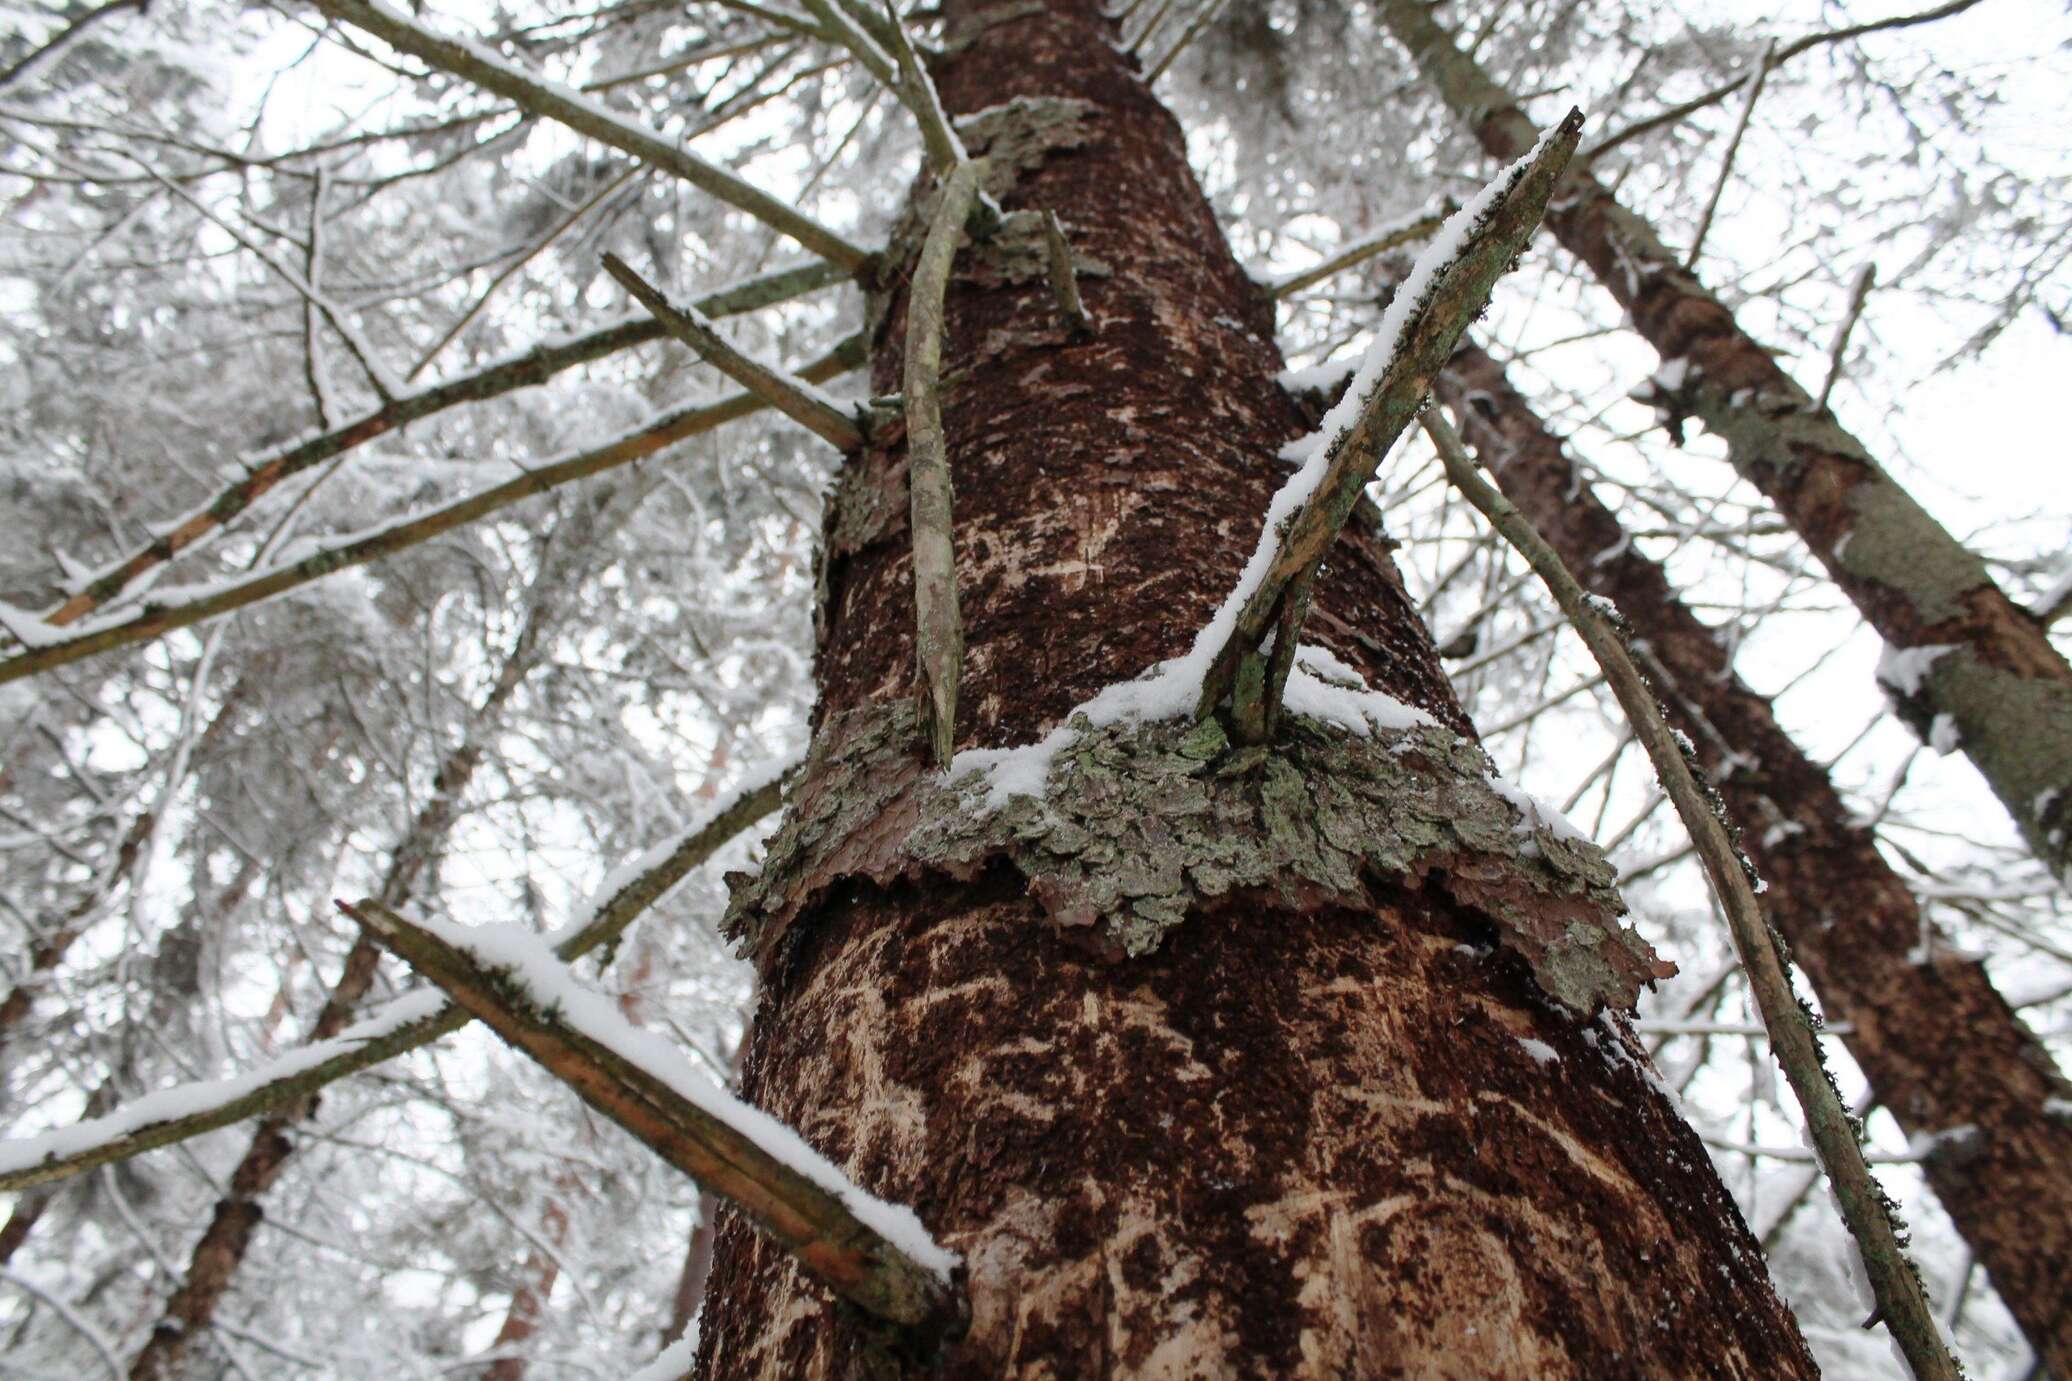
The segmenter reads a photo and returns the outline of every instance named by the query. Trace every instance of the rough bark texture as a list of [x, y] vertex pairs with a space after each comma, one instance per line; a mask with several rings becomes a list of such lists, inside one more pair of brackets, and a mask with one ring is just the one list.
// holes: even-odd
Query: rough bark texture
[[[1733, 467], [1766, 495], [1888, 646], [1928, 662], [1918, 688], [1897, 686], [1900, 709], [1925, 739], [1942, 716], [2037, 855], [2063, 880], [2072, 868], [2072, 669], [2036, 619], [2005, 596], [1980, 561], [1893, 481], [1858, 439], [1799, 387], [1640, 219], [1586, 169], [1573, 169], [1546, 217], [1562, 245], [1586, 263], [1664, 360], [1685, 364], [1675, 388], [1657, 388], [1653, 400], [1679, 438], [1683, 418], [1696, 416], [1727, 442]], [[1457, 47], [1421, 0], [1387, 0], [1382, 16], [1423, 74], [1491, 155], [1509, 161], [1532, 147], [1539, 132], [1512, 97]]]
[[[1490, 917], [1449, 890], [1443, 869], [1367, 867], [1356, 903], [1253, 886], [1203, 900], [1133, 958], [1085, 940], [1039, 897], [1024, 856], [1003, 849], [965, 870], [823, 871], [770, 945], [743, 1087], [877, 1193], [913, 1205], [941, 1241], [965, 1254], [970, 1326], [937, 1360], [944, 1376], [1811, 1376], [1815, 1369], [1730, 1200], [1616, 1017], [1580, 1020], [1550, 1002]], [[1181, 131], [1138, 83], [1093, 0], [968, 0], [949, 6], [950, 46], [935, 75], [953, 114], [1021, 102], [960, 128], [1008, 177], [990, 188], [1009, 212], [1056, 210], [1083, 261], [1088, 338], [1060, 319], [1042, 269], [1041, 239], [968, 249], [949, 291], [945, 415], [968, 646], [959, 747], [1035, 740], [1095, 691], [1186, 649], [1241, 567], [1284, 469], [1274, 452], [1306, 427], [1281, 391], [1267, 305], [1235, 264], [1186, 165]], [[820, 654], [824, 736], [907, 701], [914, 655], [900, 451], [883, 438], [852, 463], [831, 519]], [[735, 1215], [723, 1212], [696, 1373], [711, 1377], [851, 1376], [871, 1357], [858, 1326]], [[1378, 539], [1350, 533], [1319, 581], [1310, 633], [1382, 689], [1471, 736]], [[892, 279], [874, 346], [879, 388], [896, 383], [902, 291]], [[881, 771], [911, 777], [912, 737]], [[815, 857], [840, 859], [846, 841], [820, 838]], [[1157, 864], [1156, 839], [1124, 852]]]
[[[1869, 831], [1856, 828], [1825, 770], [1804, 755], [1776, 721], [1768, 701], [1741, 682], [1720, 639], [1676, 597], [1660, 565], [1632, 550], [1615, 515], [1588, 489], [1553, 436], [1488, 354], [1472, 346], [1459, 352], [1436, 390], [1504, 492], [1535, 525], [1588, 589], [1613, 601], [1627, 620], [1673, 720], [1686, 732], [1744, 834], [1743, 845], [1769, 885], [1763, 899], [1769, 919], [1787, 939], [1831, 1020], [1854, 1025], [1844, 1044], [1871, 1081], [1873, 1093], [1909, 1134], [1940, 1138], [1923, 1168], [1932, 1187], [2036, 1350], [2053, 1372], [2072, 1376], [2072, 1121], [2049, 1111], [2049, 1099], [2072, 1100], [2072, 1088], [1973, 959], [1962, 956], [1923, 921], [1916, 898], [1882, 858]], [[1915, 961], [1923, 944], [1932, 945], [1933, 962]]]

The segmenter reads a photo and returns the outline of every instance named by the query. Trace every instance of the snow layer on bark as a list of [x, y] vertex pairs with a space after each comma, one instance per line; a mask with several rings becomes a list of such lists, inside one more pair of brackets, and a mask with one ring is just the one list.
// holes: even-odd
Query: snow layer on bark
[[470, 953], [523, 990], [539, 1011], [554, 1013], [559, 1022], [633, 1064], [800, 1175], [839, 1199], [857, 1219], [921, 1266], [946, 1280], [961, 1258], [937, 1244], [910, 1208], [881, 1200], [865, 1191], [785, 1124], [722, 1089], [694, 1067], [677, 1047], [654, 1033], [633, 1026], [609, 998], [584, 986], [539, 935], [518, 924], [499, 924], [473, 927], [412, 915], [408, 920], [447, 944]]

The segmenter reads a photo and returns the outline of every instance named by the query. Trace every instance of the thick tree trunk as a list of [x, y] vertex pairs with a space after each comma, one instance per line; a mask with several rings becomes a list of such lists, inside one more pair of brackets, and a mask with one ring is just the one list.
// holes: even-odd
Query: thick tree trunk
[[[1148, 725], [1092, 733], [1059, 756], [1043, 800], [998, 811], [924, 769], [912, 694], [914, 620], [900, 449], [882, 443], [853, 458], [830, 517], [815, 753], [760, 878], [738, 884], [734, 915], [763, 976], [744, 1089], [881, 1195], [907, 1203], [964, 1259], [969, 1326], [937, 1359], [947, 1376], [1812, 1376], [1814, 1366], [1712, 1166], [1617, 1019], [1584, 1020], [1549, 999], [1626, 995], [1647, 956], [1615, 933], [1601, 862], [1501, 805], [1380, 541], [1348, 535], [1319, 580], [1311, 635], [1378, 688], [1444, 725], [1366, 740], [1292, 714], [1272, 751], [1233, 749], [1216, 726]], [[1281, 366], [1266, 305], [1237, 267], [1188, 169], [1180, 129], [1139, 83], [1094, 0], [950, 4], [950, 46], [936, 77], [974, 152], [990, 155], [1004, 208], [1055, 210], [1071, 237], [1094, 334], [1075, 339], [1014, 227], [964, 251], [949, 293], [946, 408], [966, 642], [959, 747], [1030, 743], [1096, 691], [1186, 650], [1249, 554], [1302, 419], [1273, 381]], [[733, 1213], [724, 1211], [696, 1369], [703, 1377], [845, 1377], [889, 1354]], [[874, 348], [880, 389], [897, 388], [903, 283], [888, 279]]]
[[1869, 831], [1857, 828], [1824, 769], [1804, 755], [1776, 721], [1768, 701], [1741, 682], [1720, 639], [1676, 597], [1660, 565], [1632, 550], [1616, 517], [1583, 482], [1561, 447], [1489, 354], [1471, 346], [1460, 350], [1435, 390], [1504, 492], [1544, 535], [1587, 588], [1612, 600], [1630, 624], [1673, 719], [1686, 732], [1744, 834], [1743, 845], [1767, 882], [1765, 914], [1791, 944], [1831, 1020], [1854, 1027], [1843, 1039], [1878, 1097], [1909, 1134], [1936, 1139], [1922, 1170], [2036, 1351], [2054, 1373], [2072, 1375], [2072, 1122], [2049, 1112], [2050, 1101], [2072, 1099], [2072, 1087], [1993, 987], [1979, 962], [1961, 955], [1925, 922], [1913, 894], [1882, 858]]
[[[1577, 164], [1557, 193], [1546, 220], [1564, 247], [1584, 262], [1666, 363], [1653, 398], [1680, 438], [1683, 418], [1694, 415], [1726, 440], [1734, 469], [1766, 495], [1869, 623], [1902, 658], [1883, 676], [1910, 723], [1927, 739], [1938, 722], [1950, 730], [2012, 816], [2030, 848], [2062, 881], [2072, 876], [2072, 667], [2052, 644], [2038, 620], [2006, 597], [1976, 555], [1965, 548], [1882, 469], [1863, 444], [1787, 375], [1767, 350], [1741, 330], [1733, 315], [1587, 167]], [[1385, 0], [1382, 17], [1429, 83], [1493, 157], [1512, 160], [1531, 148], [1540, 133], [1513, 98], [1456, 45], [1422, 0]]]

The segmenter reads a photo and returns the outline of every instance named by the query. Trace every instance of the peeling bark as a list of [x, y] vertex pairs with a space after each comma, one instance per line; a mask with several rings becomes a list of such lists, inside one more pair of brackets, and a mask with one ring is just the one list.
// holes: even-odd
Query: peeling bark
[[[1585, 1020], [1560, 1008], [1473, 882], [1478, 839], [1510, 878], [1525, 877], [1515, 819], [1468, 799], [1482, 760], [1377, 532], [1349, 525], [1317, 580], [1308, 633], [1382, 690], [1438, 721], [1405, 740], [1344, 741], [1298, 720], [1275, 745], [1231, 750], [1188, 723], [1088, 736], [1060, 757], [1052, 798], [989, 816], [907, 756], [843, 750], [911, 718], [912, 594], [899, 437], [886, 434], [849, 461], [824, 555], [815, 758], [762, 881], [741, 884], [735, 910], [764, 964], [743, 1089], [877, 1194], [913, 1206], [939, 1241], [965, 1255], [970, 1325], [935, 1361], [939, 1376], [1813, 1376], [1814, 1366], [1729, 1198], [1617, 1016]], [[946, 298], [944, 418], [967, 645], [958, 748], [1034, 741], [1096, 691], [1186, 650], [1244, 564], [1303, 418], [1278, 387], [1270, 301], [1243, 277], [1187, 167], [1180, 129], [1142, 87], [1095, 0], [962, 0], [933, 76], [953, 114], [989, 107], [1003, 128], [966, 143], [1014, 175], [992, 190], [1008, 214], [1055, 210], [1081, 253], [1111, 269], [1082, 283], [1090, 336], [1059, 320], [1035, 236], [1027, 275], [962, 257]], [[723, 1211], [695, 1374], [710, 1377], [847, 1377], [867, 1364], [859, 1326], [730, 1212]], [[911, 229], [888, 251], [873, 346], [877, 389], [897, 388]], [[1526, 923], [1602, 896], [1586, 856], [1547, 856], [1546, 895], [1513, 894]], [[1203, 841], [1290, 865], [1219, 877]], [[1047, 143], [1015, 111], [1074, 111], [1069, 138]], [[1372, 839], [1327, 834], [1339, 791]], [[1410, 819], [1474, 839], [1412, 838]], [[1105, 822], [1088, 811], [1107, 791], [1122, 803]]]
[[[2072, 874], [2072, 666], [2051, 644], [2042, 626], [2001, 591], [1983, 565], [1886, 473], [1862, 443], [1790, 377], [1658, 238], [1586, 169], [1577, 168], [1559, 191], [1546, 219], [1563, 246], [1586, 263], [1664, 360], [1686, 362], [1681, 383], [1652, 397], [1680, 440], [1682, 418], [1696, 416], [1726, 441], [1734, 469], [1766, 495], [1872, 627], [1896, 650], [1923, 649], [1933, 656], [1916, 697], [1899, 697], [1902, 712], [1925, 739], [1935, 715], [1949, 714], [1965, 751], [2010, 813], [2030, 848], [2062, 881]], [[1512, 97], [1457, 47], [1421, 0], [1384, 0], [1382, 18], [1432, 86], [1493, 157], [1512, 160], [1533, 146], [1539, 132]]]
[[[1871, 1081], [1873, 1093], [1910, 1135], [1936, 1136], [1947, 1149], [1923, 1162], [1922, 1171], [2027, 1337], [2051, 1370], [2072, 1375], [2072, 1121], [2049, 1113], [2046, 1100], [2072, 1098], [2072, 1088], [1995, 988], [1979, 963], [1963, 956], [1922, 919], [1917, 900], [1881, 856], [1870, 833], [1857, 828], [1823, 767], [1807, 758], [1776, 721], [1769, 702], [1739, 680], [1721, 640], [1676, 597], [1661, 565], [1633, 551], [1615, 515], [1583, 483], [1561, 447], [1489, 354], [1471, 346], [1458, 353], [1436, 389], [1501, 487], [1591, 591], [1614, 601], [1652, 665], [1655, 685], [1744, 832], [1743, 847], [1767, 882], [1765, 913], [1791, 945], [1831, 1020], [1851, 1024], [1843, 1043]], [[1935, 957], [1915, 962], [1924, 943]]]

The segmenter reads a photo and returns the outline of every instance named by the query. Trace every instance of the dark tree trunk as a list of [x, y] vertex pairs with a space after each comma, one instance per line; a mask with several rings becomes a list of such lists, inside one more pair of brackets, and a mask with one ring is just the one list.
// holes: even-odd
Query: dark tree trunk
[[1959, 953], [1923, 920], [1916, 898], [1881, 856], [1869, 831], [1857, 828], [1823, 767], [1807, 758], [1777, 723], [1767, 700], [1741, 682], [1719, 637], [1676, 597], [1660, 565], [1632, 550], [1616, 517], [1583, 483], [1561, 447], [1490, 355], [1472, 346], [1459, 352], [1436, 388], [1499, 485], [1591, 591], [1611, 599], [1629, 621], [1672, 718], [1687, 733], [1744, 834], [1743, 845], [1768, 883], [1765, 913], [1791, 945], [1831, 1020], [1854, 1026], [1843, 1040], [1882, 1103], [1908, 1133], [1938, 1137], [1939, 1150], [1922, 1165], [1927, 1179], [2035, 1349], [2054, 1373], [2072, 1375], [2072, 1122], [2047, 1110], [2051, 1099], [2072, 1099], [2072, 1089], [1974, 960]]
[[[1628, 995], [1642, 948], [1614, 936], [1601, 862], [1541, 831], [1522, 838], [1482, 777], [1479, 753], [1377, 535], [1348, 535], [1320, 580], [1309, 634], [1368, 681], [1447, 726], [1370, 742], [1291, 715], [1273, 751], [1232, 749], [1215, 727], [1141, 726], [1094, 735], [1061, 759], [1041, 804], [991, 817], [920, 767], [902, 450], [884, 443], [853, 457], [830, 516], [814, 755], [760, 877], [738, 883], [733, 917], [762, 971], [744, 1090], [880, 1194], [908, 1204], [963, 1259], [969, 1326], [938, 1358], [947, 1376], [1811, 1376], [1815, 1369], [1729, 1197], [1618, 1019], [1584, 1020], [1548, 999]], [[1038, 739], [1090, 694], [1184, 651], [1234, 582], [1286, 469], [1275, 452], [1307, 427], [1279, 388], [1269, 309], [1234, 261], [1186, 163], [1181, 130], [1139, 83], [1094, 0], [950, 4], [950, 46], [936, 73], [949, 110], [989, 113], [966, 130], [1006, 210], [1053, 209], [1071, 236], [1095, 333], [1074, 339], [1011, 232], [963, 251], [949, 296], [946, 413], [967, 646], [958, 746], [1005, 746]], [[709, 1377], [845, 1376], [885, 1361], [883, 1347], [731, 1212], [723, 1212], [696, 1370]], [[876, 386], [898, 388], [904, 282], [896, 268], [881, 286]]]

